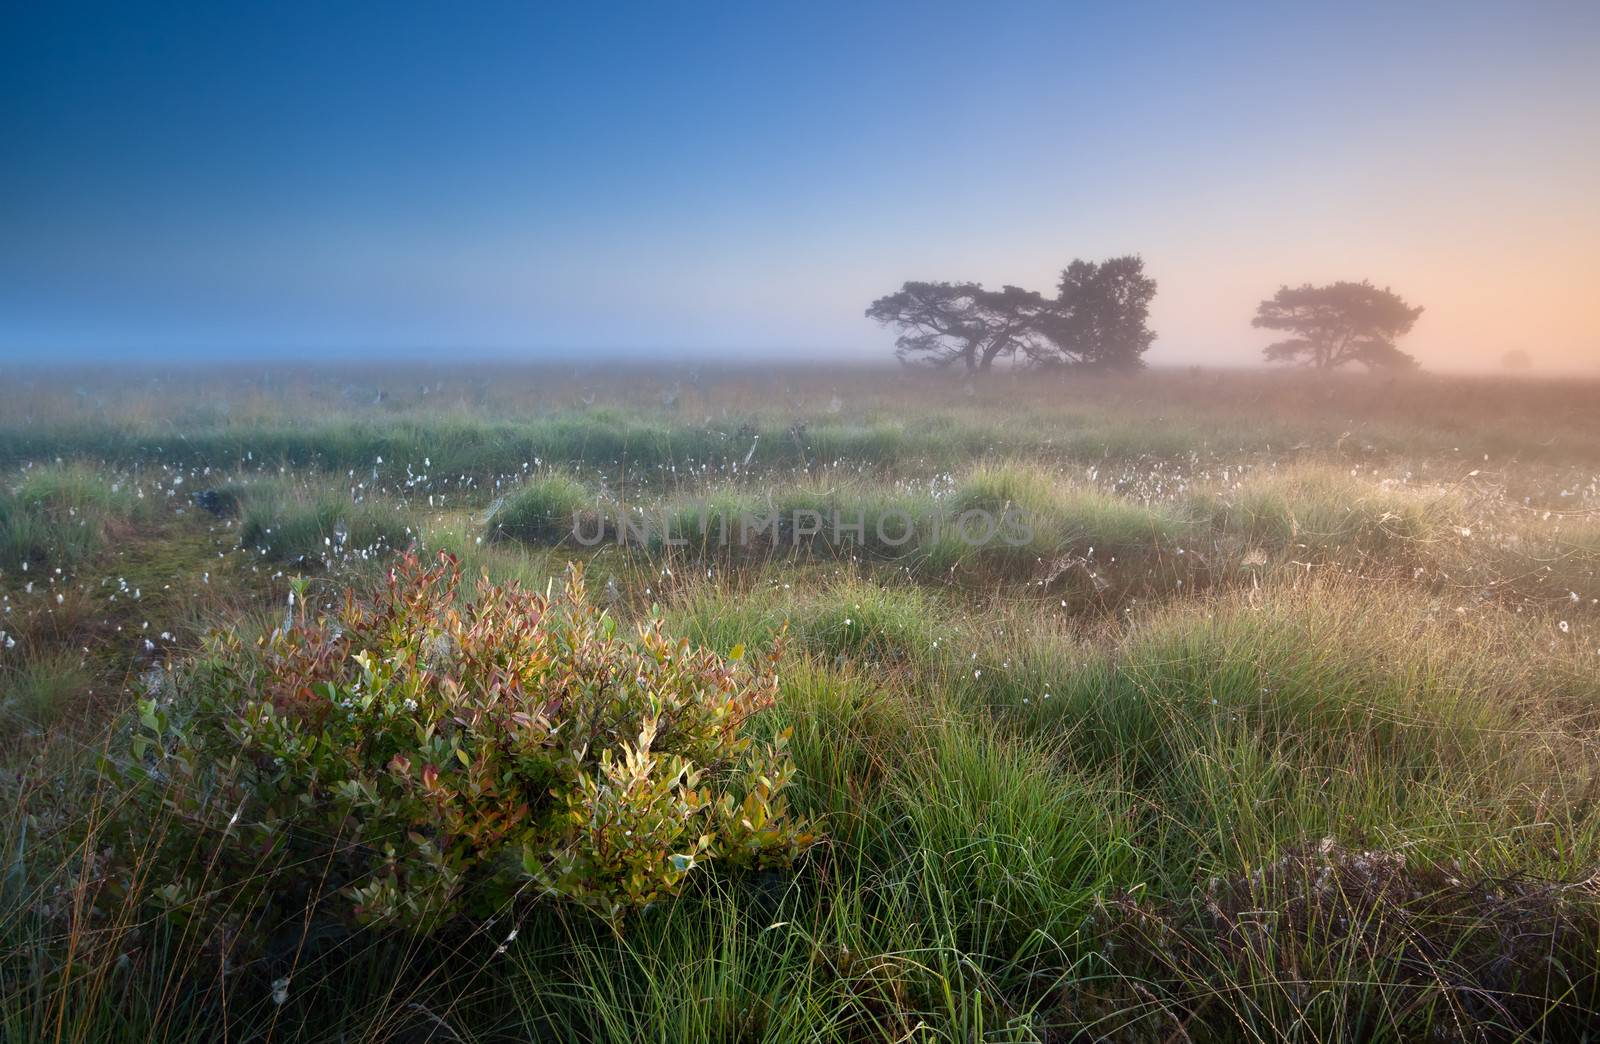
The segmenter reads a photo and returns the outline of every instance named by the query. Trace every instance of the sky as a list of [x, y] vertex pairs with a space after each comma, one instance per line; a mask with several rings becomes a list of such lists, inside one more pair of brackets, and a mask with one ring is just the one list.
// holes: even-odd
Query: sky
[[1432, 369], [1491, 368], [1509, 349], [1527, 350], [1539, 369], [1600, 369], [1600, 3], [1267, 4], [620, 3], [550, 7], [528, 3], [122, 3], [100, 6], [55, 1], [7, 5], [0, 17], [0, 357], [172, 359], [414, 357], [890, 360], [894, 334], [863, 318], [870, 300], [913, 278], [1009, 283], [1049, 291], [1069, 260], [1139, 253], [1158, 282], [1151, 363], [1253, 364], [1271, 336], [1248, 325], [1257, 302], [1283, 284], [1371, 279], [1427, 309], [1404, 345]]

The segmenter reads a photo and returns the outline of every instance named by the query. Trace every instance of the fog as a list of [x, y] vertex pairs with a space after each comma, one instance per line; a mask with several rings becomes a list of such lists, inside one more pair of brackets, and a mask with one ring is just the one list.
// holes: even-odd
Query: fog
[[[260, 358], [721, 359], [874, 363], [892, 359], [894, 335], [862, 317], [871, 301], [907, 281], [966, 281], [1047, 290], [1069, 260], [1139, 254], [1159, 289], [1150, 305], [1151, 365], [1255, 366], [1269, 338], [1249, 326], [1256, 305], [1280, 286], [1368, 280], [1425, 309], [1405, 346], [1428, 370], [1494, 369], [1514, 349], [1547, 372], [1600, 368], [1600, 213], [1591, 199], [1600, 144], [1592, 133], [1594, 8], [1550, 6], [1531, 12], [1465, 5], [1437, 11], [1298, 12], [1269, 25], [1247, 11], [1096, 13], [1029, 7], [973, 39], [936, 6], [910, 25], [886, 12], [782, 12], [688, 19], [641, 11], [617, 27], [508, 8], [463, 20], [410, 12], [376, 32], [359, 17], [33, 11], [3, 47], [7, 145], [0, 169], [0, 350], [9, 360]], [[961, 45], [973, 74], [954, 78], [920, 57]]]

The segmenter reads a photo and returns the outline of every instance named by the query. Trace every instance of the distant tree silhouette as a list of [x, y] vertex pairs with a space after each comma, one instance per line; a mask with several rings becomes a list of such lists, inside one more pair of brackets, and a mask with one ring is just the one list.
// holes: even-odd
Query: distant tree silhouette
[[1525, 371], [1532, 368], [1532, 359], [1527, 351], [1520, 349], [1515, 349], [1506, 353], [1502, 358], [1502, 365], [1506, 370]]
[[1298, 363], [1320, 369], [1331, 369], [1356, 361], [1372, 369], [1413, 369], [1417, 360], [1397, 347], [1395, 341], [1409, 331], [1424, 309], [1410, 306], [1388, 288], [1377, 288], [1369, 282], [1341, 282], [1325, 286], [1281, 287], [1273, 297], [1260, 303], [1252, 326], [1291, 333], [1293, 337], [1267, 346], [1263, 353], [1268, 361]]
[[959, 362], [967, 372], [988, 371], [997, 357], [1014, 354], [1023, 343], [1037, 337], [1038, 316], [1047, 304], [1040, 294], [1008, 285], [999, 291], [986, 290], [979, 283], [906, 282], [898, 292], [877, 299], [865, 314], [883, 324], [896, 324], [903, 332], [896, 340], [896, 353], [903, 362], [945, 367]]
[[968, 372], [987, 372], [998, 358], [1020, 358], [1035, 365], [1071, 365], [1136, 370], [1155, 336], [1147, 327], [1148, 306], [1157, 284], [1144, 274], [1141, 258], [1129, 256], [1096, 263], [1076, 259], [1062, 273], [1056, 299], [1013, 286], [988, 291], [978, 282], [906, 282], [898, 292], [876, 299], [864, 314], [880, 323], [900, 328], [895, 354], [905, 363], [943, 367], [959, 364]]
[[1076, 259], [1061, 273], [1057, 299], [1045, 317], [1043, 331], [1057, 354], [1050, 360], [1108, 369], [1129, 370], [1143, 367], [1143, 355], [1153, 344], [1156, 335], [1148, 326], [1148, 310], [1157, 288], [1156, 281], [1145, 274], [1141, 257], [1129, 255], [1097, 263]]

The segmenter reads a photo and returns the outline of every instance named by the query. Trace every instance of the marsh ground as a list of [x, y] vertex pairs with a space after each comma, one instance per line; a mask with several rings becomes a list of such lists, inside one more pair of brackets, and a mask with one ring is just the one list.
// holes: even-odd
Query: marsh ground
[[[1589, 1030], [1600, 985], [1600, 809], [1600, 383], [1191, 372], [1062, 381], [1005, 373], [977, 383], [876, 371], [416, 370], [23, 374], [0, 393], [0, 749], [7, 771], [0, 1018], [9, 1039], [645, 1040], [1168, 1040], [1567, 1039]], [[285, 969], [265, 959], [237, 967], [138, 910], [114, 918], [90, 904], [95, 823], [118, 799], [95, 766], [118, 747], [133, 702], [197, 652], [207, 632], [270, 632], [297, 580], [326, 608], [407, 548], [542, 591], [578, 559], [612, 614], [629, 621], [659, 608], [671, 631], [721, 651], [784, 643], [781, 697], [759, 729], [793, 729], [794, 800], [825, 836], [791, 873], [750, 879], [706, 873], [676, 899], [636, 914], [620, 935], [557, 903], [534, 903], [517, 918], [427, 940], [366, 930]], [[954, 539], [950, 523], [972, 510], [1020, 513], [1026, 541]], [[725, 539], [727, 519], [800, 511], [847, 522]], [[649, 520], [683, 542], [631, 537], [626, 520]], [[874, 538], [888, 517], [916, 534], [898, 543]], [[573, 515], [598, 523], [594, 544], [572, 533]]]

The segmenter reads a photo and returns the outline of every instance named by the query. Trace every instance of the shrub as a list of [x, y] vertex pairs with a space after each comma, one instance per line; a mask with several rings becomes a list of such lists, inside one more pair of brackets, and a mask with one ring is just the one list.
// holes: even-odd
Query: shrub
[[[720, 656], [668, 638], [655, 618], [630, 638], [618, 636], [615, 620], [589, 603], [576, 565], [562, 595], [553, 599], [481, 579], [474, 598], [463, 597], [459, 566], [447, 555], [430, 568], [407, 554], [369, 601], [349, 595], [331, 619], [300, 616], [253, 648], [221, 638], [209, 656], [178, 674], [175, 699], [143, 702], [126, 772], [136, 787], [120, 873], [148, 875], [171, 913], [195, 915], [195, 897], [224, 892], [245, 936], [319, 917], [424, 930], [501, 910], [518, 894], [554, 896], [575, 902], [617, 926], [627, 912], [676, 893], [696, 867], [712, 862], [739, 868], [787, 867], [812, 840], [804, 824], [788, 812], [783, 792], [793, 773], [783, 742], [758, 747], [743, 731], [747, 719], [772, 703], [777, 681], [759, 662]], [[145, 840], [165, 814], [172, 818], [159, 842]]]

